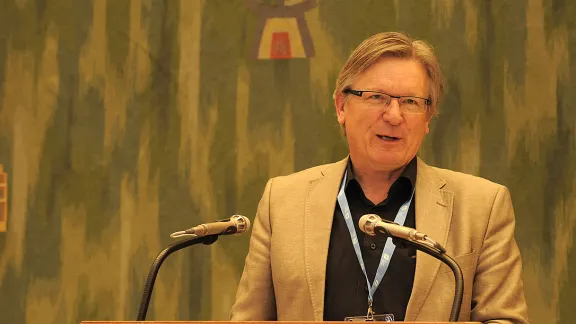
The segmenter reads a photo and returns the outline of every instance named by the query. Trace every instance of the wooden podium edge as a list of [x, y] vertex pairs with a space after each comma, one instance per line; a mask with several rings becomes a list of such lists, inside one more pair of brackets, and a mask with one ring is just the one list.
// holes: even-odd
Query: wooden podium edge
[[[288, 324], [302, 324], [319, 323], [342, 324], [350, 324], [351, 322], [344, 321], [340, 322], [335, 321], [325, 322], [301, 321], [82, 321], [81, 324], [151, 324], [221, 324], [240, 324], [244, 323], [251, 324], [275, 324], [279, 323]], [[434, 322], [426, 321], [424, 322], [389, 322], [392, 323], [401, 323], [408, 324], [412, 323], [417, 324], [448, 324], [452, 323], [465, 324], [482, 324], [479, 322]]]

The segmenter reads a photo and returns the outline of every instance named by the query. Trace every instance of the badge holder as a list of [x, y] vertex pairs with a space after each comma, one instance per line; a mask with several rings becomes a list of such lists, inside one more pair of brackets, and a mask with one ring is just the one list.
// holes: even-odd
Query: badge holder
[[346, 317], [345, 316], [344, 321], [361, 322], [373, 321], [390, 322], [394, 322], [394, 315], [392, 314], [373, 314], [370, 316], [362, 316]]
[[371, 301], [370, 300], [368, 307], [367, 316], [362, 316], [346, 317], [345, 316], [344, 321], [372, 321], [393, 322], [394, 320], [394, 315], [392, 314], [380, 314], [378, 315], [373, 312], [372, 305]]

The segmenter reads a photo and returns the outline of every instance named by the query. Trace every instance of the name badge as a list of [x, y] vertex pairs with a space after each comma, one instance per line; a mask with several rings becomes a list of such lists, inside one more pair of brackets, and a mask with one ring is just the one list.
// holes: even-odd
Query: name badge
[[393, 322], [394, 320], [394, 315], [392, 314], [382, 314], [376, 315], [378, 314], [372, 314], [374, 315], [362, 316], [345, 317], [343, 321], [354, 321], [352, 322], [359, 321], [376, 321], [389, 322]]

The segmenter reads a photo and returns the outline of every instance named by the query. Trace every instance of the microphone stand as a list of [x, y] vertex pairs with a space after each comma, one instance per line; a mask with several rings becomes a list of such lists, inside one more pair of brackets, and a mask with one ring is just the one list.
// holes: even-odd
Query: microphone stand
[[416, 241], [406, 239], [397, 237], [392, 237], [395, 245], [402, 246], [406, 244], [410, 245], [423, 252], [439, 260], [450, 267], [454, 275], [455, 281], [455, 292], [449, 322], [457, 322], [460, 311], [463, 297], [464, 285], [463, 275], [460, 267], [453, 259], [442, 251]]
[[172, 253], [192, 245], [201, 244], [210, 245], [217, 241], [219, 235], [207, 235], [209, 236], [196, 237], [176, 242], [169, 245], [162, 250], [157, 256], [153, 262], [150, 269], [146, 280], [142, 297], [136, 321], [145, 321], [150, 299], [157, 274], [164, 260]]

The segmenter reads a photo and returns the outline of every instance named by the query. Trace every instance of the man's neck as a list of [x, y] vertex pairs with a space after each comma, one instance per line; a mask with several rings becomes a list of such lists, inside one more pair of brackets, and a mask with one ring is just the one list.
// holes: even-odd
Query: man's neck
[[404, 166], [398, 169], [389, 171], [376, 170], [368, 166], [353, 164], [354, 175], [361, 187], [366, 197], [375, 204], [377, 204], [386, 199], [389, 190], [391, 186], [402, 173], [406, 166]]

